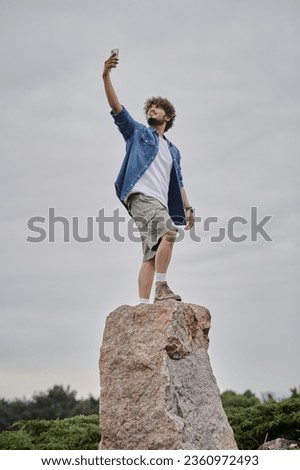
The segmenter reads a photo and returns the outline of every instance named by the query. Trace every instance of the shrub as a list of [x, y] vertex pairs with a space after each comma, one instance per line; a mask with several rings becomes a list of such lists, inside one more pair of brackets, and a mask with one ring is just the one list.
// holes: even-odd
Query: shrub
[[255, 450], [267, 440], [272, 440], [279, 437], [292, 440], [299, 440], [300, 436], [300, 398], [291, 398], [277, 402], [272, 401], [246, 408], [236, 407], [224, 408], [233, 430], [238, 447], [242, 450]]
[[13, 450], [97, 450], [100, 439], [99, 420], [98, 415], [91, 415], [89, 416], [78, 416], [71, 418], [51, 420], [40, 419], [25, 421], [25, 420], [15, 423], [13, 428], [17, 430], [9, 431], [3, 431], [0, 435], [0, 449]]

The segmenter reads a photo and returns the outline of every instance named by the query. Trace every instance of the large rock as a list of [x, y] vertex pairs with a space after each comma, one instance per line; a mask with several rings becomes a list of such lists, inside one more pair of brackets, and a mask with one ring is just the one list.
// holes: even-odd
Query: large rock
[[100, 358], [100, 382], [101, 386], [100, 407], [100, 424], [102, 435], [99, 449], [237, 449], [232, 430], [223, 409], [217, 384], [213, 374], [207, 352], [209, 340], [208, 335], [211, 319], [209, 311], [201, 306], [173, 301], [165, 301], [157, 304], [132, 306], [125, 305], [119, 307], [108, 316], [103, 337]]

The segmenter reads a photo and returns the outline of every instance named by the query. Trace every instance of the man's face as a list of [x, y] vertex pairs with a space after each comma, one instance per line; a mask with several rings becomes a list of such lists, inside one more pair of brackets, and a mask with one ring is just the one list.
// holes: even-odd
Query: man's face
[[147, 113], [147, 121], [150, 126], [154, 126], [161, 125], [168, 121], [169, 121], [169, 119], [163, 109], [156, 106], [157, 105], [152, 105], [149, 109]]

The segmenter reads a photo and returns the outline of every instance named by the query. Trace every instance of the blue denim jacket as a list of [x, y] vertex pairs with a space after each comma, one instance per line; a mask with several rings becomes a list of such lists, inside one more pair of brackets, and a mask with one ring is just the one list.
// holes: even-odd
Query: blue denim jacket
[[[115, 114], [111, 111], [115, 123], [122, 134], [126, 143], [126, 153], [120, 170], [115, 183], [116, 194], [128, 211], [125, 201], [126, 197], [135, 184], [147, 169], [157, 154], [159, 143], [159, 137], [157, 132], [154, 128], [146, 126], [134, 120], [123, 106], [122, 112]], [[180, 152], [171, 142], [167, 140], [173, 161], [172, 171], [171, 169], [168, 197], [168, 207], [169, 213], [173, 221], [177, 225], [184, 225], [186, 222], [184, 209], [180, 189], [183, 185], [180, 163]]]

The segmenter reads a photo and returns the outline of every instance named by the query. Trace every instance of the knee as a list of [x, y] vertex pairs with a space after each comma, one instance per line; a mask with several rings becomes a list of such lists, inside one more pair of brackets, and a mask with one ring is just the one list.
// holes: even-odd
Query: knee
[[155, 265], [155, 256], [145, 261], [143, 261], [142, 266], [151, 268], [152, 267]]
[[177, 235], [177, 231], [173, 230], [170, 231], [169, 231], [163, 236], [163, 240], [170, 243], [174, 243], [176, 239]]

